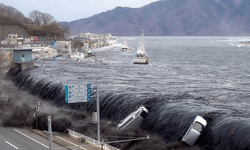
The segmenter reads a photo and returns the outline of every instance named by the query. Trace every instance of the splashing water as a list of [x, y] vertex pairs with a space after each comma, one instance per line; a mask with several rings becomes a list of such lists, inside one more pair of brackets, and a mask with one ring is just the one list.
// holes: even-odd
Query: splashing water
[[[102, 120], [109, 120], [116, 124], [132, 112], [139, 106], [143, 105], [149, 109], [150, 113], [145, 119], [141, 129], [157, 135], [166, 142], [180, 141], [183, 136], [192, 122], [196, 115], [201, 115], [207, 120], [208, 124], [197, 141], [196, 144], [205, 149], [249, 149], [249, 129], [250, 125], [249, 116], [249, 106], [248, 102], [249, 94], [249, 67], [250, 61], [247, 57], [248, 52], [246, 48], [236, 50], [234, 46], [228, 43], [223, 39], [232, 37], [196, 37], [145, 37], [146, 49], [148, 53], [150, 62], [149, 65], [135, 65], [132, 63], [133, 49], [138, 41], [138, 37], [132, 37], [126, 42], [131, 43], [132, 53], [123, 53], [119, 52], [119, 47], [115, 46], [96, 50], [96, 58], [90, 58], [82, 60], [78, 62], [65, 58], [43, 59], [35, 62], [38, 66], [43, 63], [42, 67], [38, 67], [32, 70], [20, 72], [20, 68], [15, 68], [10, 70], [7, 75], [13, 79], [15, 85], [42, 99], [50, 102], [58, 107], [67, 107], [75, 110], [92, 112], [96, 110], [95, 96], [91, 102], [87, 103], [65, 104], [64, 99], [64, 84], [71, 81], [88, 82], [101, 85], [100, 106]], [[94, 89], [92, 94], [95, 95]]]

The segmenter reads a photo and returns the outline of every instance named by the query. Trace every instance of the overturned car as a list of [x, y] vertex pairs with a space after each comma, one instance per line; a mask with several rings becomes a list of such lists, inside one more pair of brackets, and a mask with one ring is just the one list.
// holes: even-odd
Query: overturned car
[[143, 106], [141, 106], [137, 109], [124, 119], [120, 121], [120, 122], [117, 126], [117, 130], [131, 129], [134, 128], [138, 127], [143, 123], [143, 119], [146, 117], [149, 112], [148, 109]]
[[207, 123], [205, 119], [202, 119], [204, 118], [198, 115], [194, 120], [191, 125], [182, 139], [182, 141], [186, 143], [191, 146], [193, 146], [196, 141], [200, 135], [203, 129], [206, 127]]

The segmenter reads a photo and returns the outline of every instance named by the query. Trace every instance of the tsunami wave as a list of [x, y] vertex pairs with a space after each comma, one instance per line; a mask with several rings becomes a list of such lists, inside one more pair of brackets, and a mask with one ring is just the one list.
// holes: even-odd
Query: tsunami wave
[[[197, 141], [196, 144], [205, 149], [250, 149], [250, 121], [247, 119], [248, 115], [241, 112], [239, 110], [229, 109], [213, 106], [207, 106], [208, 100], [202, 97], [197, 97], [187, 93], [171, 94], [154, 94], [145, 96], [131, 93], [125, 93], [117, 94], [114, 92], [100, 91], [100, 120], [109, 120], [116, 124], [138, 107], [142, 105], [149, 109], [149, 113], [142, 124], [141, 129], [157, 135], [163, 139], [165, 143], [176, 141], [180, 141], [189, 127], [196, 115], [199, 115], [206, 119], [208, 123], [206, 127]], [[68, 108], [74, 110], [92, 112], [96, 111], [96, 97], [93, 97], [91, 102], [87, 103], [78, 103], [66, 105], [65, 102], [64, 85], [50, 81], [45, 80], [47, 79], [33, 77], [29, 74], [29, 70], [23, 71], [19, 68], [11, 68], [5, 78], [12, 80], [15, 86], [33, 95], [58, 107]], [[92, 95], [94, 96], [96, 91], [92, 89]], [[190, 103], [190, 101], [195, 101], [196, 103]]]

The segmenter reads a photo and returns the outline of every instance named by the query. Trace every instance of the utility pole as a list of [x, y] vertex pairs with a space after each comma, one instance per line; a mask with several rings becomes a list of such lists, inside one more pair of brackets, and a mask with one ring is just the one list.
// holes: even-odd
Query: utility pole
[[49, 150], [53, 150], [53, 145], [52, 138], [53, 140], [52, 132], [52, 128], [51, 121], [52, 123], [51, 118], [51, 116], [49, 116], [47, 117], [48, 121], [48, 131], [44, 131], [49, 134]]
[[97, 99], [96, 103], [97, 107], [97, 139], [100, 143], [100, 117], [99, 102], [99, 89], [98, 91], [99, 86], [97, 84], [96, 86]]
[[103, 150], [104, 140], [102, 138], [101, 146], [101, 150]]
[[1, 23], [0, 25], [0, 44], [1, 46], [2, 36], [2, 32], [1, 31], [2, 31], [1, 27]]

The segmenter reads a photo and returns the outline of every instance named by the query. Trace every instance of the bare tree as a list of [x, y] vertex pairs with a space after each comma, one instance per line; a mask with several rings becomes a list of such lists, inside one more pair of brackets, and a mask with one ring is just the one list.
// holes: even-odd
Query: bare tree
[[6, 17], [10, 17], [22, 22], [27, 22], [27, 18], [22, 14], [24, 13], [22, 13], [16, 9], [10, 6], [7, 6], [3, 4], [0, 4], [0, 18], [1, 16]]
[[41, 15], [42, 19], [41, 17], [42, 23], [42, 24], [46, 24], [44, 25], [49, 24], [54, 21], [54, 17], [51, 15], [47, 13], [42, 13]]
[[36, 24], [40, 26], [42, 25], [46, 25], [51, 23], [54, 22], [55, 22], [54, 17], [51, 15], [47, 13], [43, 13], [38, 11], [39, 10], [35, 10], [33, 11], [29, 14], [29, 18]]
[[62, 32], [63, 32], [65, 37], [63, 38], [65, 38], [71, 35], [71, 31], [69, 27], [70, 26], [62, 26], [61, 24]]
[[37, 10], [32, 11], [29, 15], [29, 18], [36, 24], [40, 26], [41, 24], [42, 26], [42, 13]]
[[73, 40], [73, 48], [78, 50], [79, 52], [81, 50], [84, 45], [82, 41], [80, 40]]

